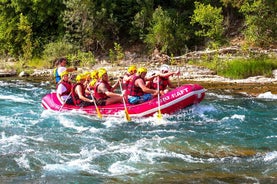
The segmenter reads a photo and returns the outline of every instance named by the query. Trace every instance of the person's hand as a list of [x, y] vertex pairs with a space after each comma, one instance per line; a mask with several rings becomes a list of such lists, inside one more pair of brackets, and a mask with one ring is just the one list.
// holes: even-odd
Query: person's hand
[[176, 75], [180, 75], [180, 70], [177, 70], [179, 71], [175, 72]]

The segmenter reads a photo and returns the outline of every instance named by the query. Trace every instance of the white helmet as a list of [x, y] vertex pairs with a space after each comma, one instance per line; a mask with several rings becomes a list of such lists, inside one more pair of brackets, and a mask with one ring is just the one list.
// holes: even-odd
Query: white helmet
[[160, 71], [169, 71], [169, 66], [165, 64], [164, 64], [160, 67]]

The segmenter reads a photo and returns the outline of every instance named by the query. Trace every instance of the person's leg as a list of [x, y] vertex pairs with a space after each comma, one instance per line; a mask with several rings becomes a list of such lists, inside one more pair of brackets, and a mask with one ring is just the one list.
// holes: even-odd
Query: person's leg
[[114, 97], [111, 97], [106, 100], [106, 105], [108, 105], [118, 103], [122, 103], [122, 97], [116, 97], [118, 96]]
[[137, 104], [139, 102], [140, 98], [136, 96], [129, 96], [128, 98], [128, 102], [131, 104]]

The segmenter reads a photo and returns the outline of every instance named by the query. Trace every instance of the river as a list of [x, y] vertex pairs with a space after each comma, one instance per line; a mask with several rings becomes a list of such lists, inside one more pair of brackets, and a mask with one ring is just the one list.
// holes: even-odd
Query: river
[[0, 179], [1, 183], [113, 183], [277, 183], [277, 96], [270, 93], [265, 93], [257, 97], [208, 90], [205, 98], [201, 103], [179, 111], [172, 115], [163, 115], [163, 120], [159, 121], [154, 117], [139, 119], [134, 119], [130, 122], [117, 118], [107, 118], [100, 120], [96, 117], [73, 113], [59, 113], [44, 110], [41, 105], [41, 98], [46, 94], [53, 91], [53, 86], [46, 82], [30, 82], [17, 79], [5, 80], [0, 80]]

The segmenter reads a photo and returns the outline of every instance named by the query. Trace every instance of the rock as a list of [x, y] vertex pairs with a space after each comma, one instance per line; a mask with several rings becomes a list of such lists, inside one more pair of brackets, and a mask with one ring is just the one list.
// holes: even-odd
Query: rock
[[21, 73], [20, 71], [19, 77], [27, 77], [31, 75], [27, 73], [28, 72], [23, 71]]

